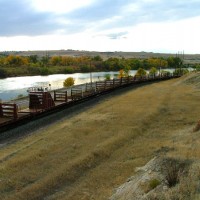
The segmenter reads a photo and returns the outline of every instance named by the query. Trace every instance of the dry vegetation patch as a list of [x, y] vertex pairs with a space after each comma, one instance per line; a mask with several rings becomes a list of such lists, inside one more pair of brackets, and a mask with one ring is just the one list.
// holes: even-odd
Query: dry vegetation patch
[[143, 165], [155, 156], [162, 155], [166, 155], [183, 159], [199, 159], [200, 155], [199, 132], [192, 133], [192, 129], [195, 125], [199, 118], [200, 109], [199, 104], [199, 98], [200, 92], [191, 85], [187, 85], [181, 82], [181, 78], [168, 81], [146, 85], [128, 90], [118, 95], [112, 93], [96, 105], [85, 110], [76, 115], [40, 130], [37, 133], [24, 138], [15, 143], [6, 145], [1, 147], [0, 156], [0, 194], [2, 199], [18, 199], [22, 200], [29, 199], [44, 199], [53, 200], [57, 199], [62, 200], [93, 199], [98, 200], [107, 199], [113, 194], [113, 189], [120, 185], [129, 177], [134, 174], [135, 168]]

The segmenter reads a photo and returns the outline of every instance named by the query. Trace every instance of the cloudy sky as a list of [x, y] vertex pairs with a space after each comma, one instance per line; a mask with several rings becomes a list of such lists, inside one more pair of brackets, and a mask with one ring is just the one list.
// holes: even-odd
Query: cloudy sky
[[98, 51], [135, 51], [164, 52], [175, 53], [183, 50], [187, 53], [200, 53], [200, 0], [0, 0], [0, 51], [13, 50], [43, 50], [66, 49]]

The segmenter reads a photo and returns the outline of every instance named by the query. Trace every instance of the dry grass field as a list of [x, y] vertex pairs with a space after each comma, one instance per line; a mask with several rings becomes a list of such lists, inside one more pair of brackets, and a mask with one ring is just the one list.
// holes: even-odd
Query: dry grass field
[[181, 158], [200, 159], [200, 133], [192, 131], [200, 117], [200, 92], [198, 84], [200, 74], [195, 74], [191, 75], [186, 75], [182, 78], [146, 85], [121, 92], [117, 95], [109, 95], [97, 104], [74, 116], [69, 117], [67, 120], [62, 120], [57, 123], [41, 129], [34, 133], [19, 140], [0, 147], [0, 198], [6, 200], [37, 200], [41, 199], [50, 200], [101, 200], [108, 199], [113, 193], [114, 189], [126, 181], [128, 177], [134, 175], [134, 169], [145, 164], [157, 154], [165, 154], [169, 156]]

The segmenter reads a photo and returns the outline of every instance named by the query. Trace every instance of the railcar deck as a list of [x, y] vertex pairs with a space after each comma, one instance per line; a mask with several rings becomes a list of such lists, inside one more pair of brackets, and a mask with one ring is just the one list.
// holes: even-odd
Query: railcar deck
[[179, 76], [174, 76], [170, 75], [172, 76], [154, 77], [143, 76], [141, 77], [127, 77], [110, 80], [104, 81], [100, 81], [93, 83], [88, 83], [80, 85], [67, 88], [60, 89], [53, 92], [44, 91], [42, 92], [29, 92], [29, 99], [15, 102], [5, 103], [0, 103], [0, 133], [8, 129], [17, 127], [22, 124], [35, 119], [43, 115], [47, 115], [53, 112], [59, 111], [59, 110], [70, 107], [74, 105], [93, 98], [100, 95], [110, 92], [119, 88], [125, 87], [136, 84], [152, 82], [153, 81], [161, 81], [181, 77]]

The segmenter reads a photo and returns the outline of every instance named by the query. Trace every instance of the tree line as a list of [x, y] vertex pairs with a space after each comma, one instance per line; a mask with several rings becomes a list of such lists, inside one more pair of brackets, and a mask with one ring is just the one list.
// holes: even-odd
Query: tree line
[[155, 57], [145, 59], [133, 58], [120, 58], [112, 57], [104, 60], [99, 56], [90, 57], [86, 56], [75, 57], [69, 56], [55, 56], [49, 57], [48, 55], [41, 57], [35, 55], [27, 56], [9, 55], [5, 56], [1, 55], [0, 58], [0, 76], [1, 78], [13, 76], [36, 75], [41, 75], [58, 74], [62, 73], [67, 74], [81, 72], [81, 73], [88, 72], [93, 71], [91, 72], [106, 71], [118, 71], [122, 69], [126, 72], [130, 70], [138, 70], [140, 67], [146, 70], [150, 70], [153, 67], [157, 69], [162, 68], [162, 69], [169, 68], [177, 68], [181, 67], [183, 63], [182, 59], [178, 57], [158, 58], [153, 58]]

